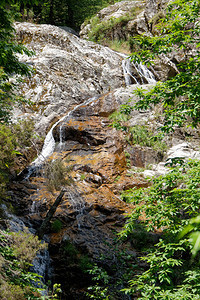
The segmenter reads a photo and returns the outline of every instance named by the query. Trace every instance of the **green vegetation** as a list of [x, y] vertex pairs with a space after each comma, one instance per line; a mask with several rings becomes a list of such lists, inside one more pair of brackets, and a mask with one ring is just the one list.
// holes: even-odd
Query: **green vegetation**
[[2, 195], [4, 191], [9, 180], [10, 174], [13, 168], [15, 168], [15, 162], [20, 155], [21, 157], [21, 149], [29, 148], [30, 147], [35, 148], [39, 137], [34, 134], [34, 121], [27, 119], [27, 120], [21, 121], [16, 124], [0, 124], [0, 195]]
[[[154, 179], [151, 186], [147, 188], [133, 189], [127, 191], [123, 193], [123, 200], [132, 203], [135, 207], [129, 216], [126, 224], [120, 235], [122, 243], [128, 241], [136, 251], [140, 257], [134, 257], [131, 252], [125, 252], [121, 254], [117, 249], [113, 249], [112, 255], [115, 259], [114, 263], [110, 267], [105, 269], [96, 265], [90, 272], [93, 276], [94, 284], [89, 290], [90, 298], [97, 299], [118, 299], [116, 291], [121, 285], [121, 291], [137, 299], [158, 299], [162, 300], [173, 299], [198, 299], [200, 291], [199, 288], [199, 280], [200, 276], [199, 267], [199, 254], [196, 253], [200, 246], [197, 239], [199, 236], [199, 222], [200, 176], [200, 162], [192, 160], [185, 162], [174, 159], [169, 165], [171, 168], [169, 173]], [[197, 255], [195, 260], [192, 259], [191, 249]], [[193, 217], [192, 221], [189, 219]]]
[[[167, 175], [154, 179], [152, 186], [146, 189], [132, 190], [123, 193], [124, 200], [132, 202], [135, 206], [124, 229], [120, 235], [134, 240], [136, 231], [140, 228], [142, 235], [146, 232], [158, 233], [159, 243], [145, 244], [140, 244], [141, 258], [146, 264], [146, 268], [137, 272], [129, 282], [129, 288], [125, 288], [124, 292], [133, 295], [138, 299], [198, 299], [200, 294], [199, 285], [199, 256], [198, 252], [200, 248], [199, 237], [199, 210], [200, 188], [199, 183], [200, 163], [196, 161], [189, 161], [184, 163], [177, 159], [171, 165], [171, 170]], [[177, 75], [163, 83], [159, 82], [150, 92], [139, 89], [136, 92], [140, 99], [134, 107], [138, 109], [146, 109], [157, 104], [162, 104], [163, 108], [164, 124], [162, 128], [162, 132], [169, 132], [186, 124], [194, 127], [198, 126], [200, 114], [199, 105], [199, 82], [200, 78], [199, 67], [199, 32], [200, 28], [199, 17], [200, 6], [199, 1], [178, 0], [170, 2], [165, 17], [154, 26], [154, 36], [140, 36], [133, 38], [140, 48], [140, 52], [136, 52], [131, 56], [135, 60], [141, 60], [147, 64], [153, 63], [153, 59], [159, 55], [175, 52], [183, 58], [177, 65]], [[191, 259], [196, 255], [196, 260]]]
[[[16, 83], [18, 76], [25, 75], [30, 75], [30, 69], [28, 65], [19, 62], [17, 58], [16, 54], [20, 53], [24, 53], [31, 56], [31, 52], [26, 49], [23, 45], [17, 43], [15, 39], [14, 30], [12, 26], [13, 16], [10, 11], [5, 8], [4, 4], [1, 0], [0, 9], [0, 63], [0, 122], [8, 122], [10, 113], [15, 103], [22, 104], [24, 101], [20, 95], [16, 93]], [[14, 81], [14, 75], [16, 79]]]
[[[144, 189], [133, 189], [126, 191], [122, 194], [123, 200], [132, 203], [135, 207], [127, 219], [127, 223], [120, 234], [123, 242], [128, 241], [130, 246], [134, 247], [141, 257], [136, 257], [130, 252], [123, 252], [113, 249], [111, 259], [110, 268], [106, 270], [96, 264], [89, 273], [93, 277], [94, 285], [89, 288], [87, 296], [94, 299], [117, 299], [122, 292], [133, 296], [138, 299], [158, 299], [162, 300], [173, 299], [199, 299], [200, 291], [199, 281], [200, 277], [199, 266], [200, 233], [199, 229], [200, 169], [200, 162], [191, 160], [186, 162], [174, 159], [169, 165], [170, 170], [167, 175], [153, 179], [151, 186]], [[164, 18], [160, 19], [161, 15], [155, 17], [152, 21], [154, 35], [133, 37], [130, 42], [134, 49], [140, 49], [140, 52], [133, 53], [132, 58], [150, 65], [161, 54], [175, 53], [183, 58], [177, 64], [177, 75], [163, 83], [159, 82], [150, 92], [139, 89], [136, 92], [140, 99], [134, 107], [128, 104], [121, 106], [120, 111], [112, 114], [113, 127], [124, 132], [129, 144], [151, 147], [164, 151], [166, 146], [163, 142], [163, 135], [149, 128], [145, 125], [129, 126], [130, 113], [134, 108], [145, 109], [158, 104], [162, 104], [164, 122], [161, 130], [166, 133], [186, 124], [195, 127], [199, 126], [200, 110], [200, 62], [199, 41], [200, 25], [199, 21], [200, 3], [196, 0], [177, 0], [170, 2]], [[1, 1], [0, 8], [0, 141], [0, 187], [1, 193], [6, 187], [16, 157], [20, 155], [20, 148], [30, 146], [32, 135], [33, 124], [27, 123], [14, 125], [10, 123], [10, 116], [14, 105], [18, 104], [23, 105], [24, 101], [17, 90], [17, 80], [22, 76], [31, 74], [28, 66], [19, 62], [16, 55], [20, 53], [32, 54], [22, 45], [17, 44], [12, 26], [13, 17], [11, 11], [5, 8], [5, 3], [9, 6], [13, 1]], [[28, 269], [37, 252], [44, 247], [37, 238], [27, 233], [16, 233], [10, 234], [1, 230], [0, 235], [0, 299], [58, 299], [56, 295], [46, 296], [41, 296], [41, 290], [35, 287], [33, 283], [40, 281], [36, 274], [31, 273]], [[22, 11], [22, 18], [32, 10], [32, 17], [41, 22], [47, 22], [58, 25], [67, 25], [77, 29], [85, 17], [90, 16], [110, 1], [95, 1], [82, 0], [78, 2], [74, 0], [48, 0], [40, 2], [28, 1], [15, 1], [16, 5], [15, 11]], [[66, 184], [66, 169], [59, 158], [46, 166], [46, 176], [50, 189], [60, 189], [62, 185]], [[108, 22], [98, 25], [98, 19], [93, 19], [94, 24], [91, 34], [91, 39], [104, 42], [105, 35], [112, 36], [112, 27], [127, 22], [129, 15], [119, 19], [112, 19]], [[89, 260], [86, 256], [81, 258], [75, 246], [67, 241], [63, 247], [63, 254], [69, 264], [78, 264], [81, 270], [91, 268]], [[57, 231], [61, 230], [61, 224], [56, 220], [52, 225], [52, 230]], [[127, 152], [126, 156], [128, 164], [129, 155]], [[59, 291], [58, 285], [54, 290]]]
[[5, 4], [11, 4], [13, 1], [1, 1], [0, 8], [0, 82], [0, 194], [5, 187], [9, 177], [11, 168], [14, 166], [14, 160], [20, 153], [20, 148], [31, 146], [31, 140], [33, 137], [33, 123], [27, 120], [18, 124], [11, 124], [10, 118], [14, 105], [24, 105], [25, 102], [17, 89], [18, 80], [25, 75], [30, 76], [31, 70], [29, 66], [18, 61], [17, 54], [24, 54], [30, 55], [33, 54], [22, 45], [17, 43], [15, 37], [15, 33], [12, 24], [14, 17], [10, 10], [6, 9]]
[[65, 242], [63, 246], [62, 251], [65, 255], [70, 257], [70, 261], [71, 263], [75, 261], [76, 260], [77, 260], [78, 251], [74, 245], [68, 240], [66, 241]]
[[[129, 201], [135, 205], [135, 208], [129, 217], [129, 220], [120, 235], [129, 237], [129, 239], [134, 238], [134, 232], [138, 227], [138, 221], [142, 231], [151, 232], [156, 232], [161, 235], [158, 243], [150, 246], [143, 245], [143, 251], [141, 259], [147, 263], [148, 269], [133, 277], [129, 283], [130, 287], [124, 292], [139, 296], [138, 299], [198, 299], [199, 292], [198, 281], [200, 274], [198, 270], [198, 258], [196, 262], [189, 259], [191, 247], [188, 238], [179, 240], [178, 237], [183, 231], [186, 225], [191, 225], [190, 217], [195, 217], [199, 214], [200, 184], [200, 161], [191, 161], [179, 164], [175, 162], [171, 170], [167, 175], [154, 179], [151, 187], [144, 189], [130, 190], [123, 194], [124, 200]], [[193, 246], [195, 240], [191, 240]], [[188, 232], [184, 230], [184, 235]]]
[[51, 225], [51, 230], [56, 233], [60, 232], [60, 231], [62, 228], [62, 222], [59, 220], [57, 219], [53, 221]]
[[179, 62], [177, 62], [177, 75], [165, 82], [158, 82], [156, 86], [149, 91], [144, 91], [140, 88], [135, 92], [141, 100], [134, 106], [138, 109], [146, 109], [159, 103], [163, 105], [163, 114], [164, 122], [162, 130], [166, 132], [173, 131], [176, 127], [180, 127], [186, 124], [193, 126], [199, 125], [200, 111], [199, 101], [200, 97], [199, 91], [200, 81], [200, 54], [199, 49], [200, 41], [200, 37], [199, 33], [200, 29], [199, 16], [200, 6], [199, 1], [193, 0], [188, 1], [182, 0], [174, 0], [168, 6], [165, 17], [159, 21], [156, 26], [156, 35], [152, 36], [140, 36], [134, 37], [135, 44], [139, 45], [141, 51], [133, 53], [132, 58], [135, 61], [143, 61], [146, 65], [153, 64], [153, 60], [162, 54], [166, 55], [172, 53], [180, 57]]
[[131, 54], [130, 46], [130, 42], [126, 40], [120, 39], [115, 39], [111, 40], [104, 40], [104, 42], [100, 42], [104, 45], [110, 48], [115, 51], [120, 52], [127, 54]]
[[80, 252], [75, 246], [75, 245], [68, 240], [66, 240], [62, 246], [61, 248], [62, 256], [63, 254], [67, 265], [74, 264], [78, 265], [77, 266], [80, 270], [80, 272], [87, 272], [85, 271], [92, 267], [92, 264], [90, 259], [88, 256], [81, 253]]
[[128, 14], [124, 16], [122, 16], [118, 18], [110, 18], [109, 20], [105, 21], [101, 21], [99, 17], [97, 16], [95, 16], [90, 20], [91, 24], [91, 30], [89, 33], [89, 39], [96, 42], [102, 42], [107, 39], [110, 40], [112, 40], [112, 33], [114, 29], [115, 26], [120, 25], [120, 27], [126, 25], [128, 21], [132, 19], [134, 15], [134, 13], [132, 14]]
[[87, 272], [92, 275], [92, 279], [95, 283], [95, 285], [88, 287], [88, 291], [86, 294], [88, 298], [93, 299], [103, 299], [107, 300], [110, 298], [108, 294], [108, 287], [110, 279], [106, 271], [100, 267], [96, 266], [98, 265], [93, 265], [93, 268]]
[[87, 296], [92, 299], [104, 299], [117, 300], [123, 299], [124, 295], [124, 291], [121, 291], [123, 287], [127, 286], [127, 283], [132, 277], [135, 273], [138, 267], [137, 261], [136, 257], [132, 255], [134, 253], [129, 249], [124, 251], [123, 242], [117, 238], [113, 240], [112, 245], [106, 242], [107, 250], [107, 254], [100, 256], [98, 263], [93, 264], [92, 269], [90, 265], [86, 271], [91, 275], [93, 284], [88, 289]]
[[164, 135], [163, 134], [159, 132], [156, 134], [146, 125], [137, 125], [133, 126], [129, 129], [130, 135], [129, 139], [132, 144], [133, 144], [150, 147], [153, 149], [158, 151], [158, 149], [160, 153], [162, 153], [166, 151], [167, 147], [166, 143], [163, 142]]
[[18, 233], [7, 233], [3, 231], [0, 231], [0, 299], [12, 299], [10, 300], [19, 299], [42, 299], [41, 292], [45, 287], [41, 288], [37, 288], [33, 285], [38, 284], [42, 286], [40, 278], [36, 273], [29, 272], [29, 268], [38, 251], [43, 249], [47, 246], [41, 243], [38, 238], [29, 233], [22, 232]]
[[132, 37], [128, 37], [126, 32], [127, 30], [127, 23], [131, 20], [133, 20], [136, 15], [140, 12], [140, 11], [141, 10], [136, 8], [131, 11], [125, 15], [123, 15], [119, 18], [113, 17], [107, 20], [102, 21], [98, 16], [95, 16], [90, 19], [91, 28], [89, 32], [88, 31], [88, 36], [91, 41], [97, 42], [104, 45], [105, 46], [107, 46], [116, 51], [123, 52], [129, 54], [131, 54], [132, 46]]
[[113, 121], [111, 125], [112, 127], [118, 129], [116, 130], [121, 130], [124, 132], [127, 142], [131, 145], [138, 145], [146, 147], [150, 147], [161, 154], [162, 154], [166, 151], [167, 147], [166, 143], [163, 141], [164, 137], [164, 134], [158, 130], [154, 130], [149, 127], [151, 126], [145, 125], [140, 125], [130, 126], [128, 121], [131, 117], [131, 113], [133, 109], [133, 106], [129, 104], [125, 104], [120, 106], [120, 110], [113, 113], [109, 118]]
[[64, 162], [61, 160], [63, 159], [57, 159], [53, 160], [50, 160], [45, 163], [44, 174], [44, 175], [46, 179], [46, 183], [49, 190], [50, 191], [57, 190], [57, 191], [61, 190], [62, 186], [66, 185], [70, 185], [72, 183], [72, 179], [70, 179], [68, 175], [67, 179], [66, 177], [68, 173], [71, 169], [73, 167], [65, 167]]
[[81, 174], [80, 179], [81, 181], [85, 180], [86, 176], [86, 174]]
[[[176, 235], [177, 229], [179, 232], [180, 219], [183, 219], [194, 216], [198, 211], [198, 206], [200, 191], [199, 187], [200, 163], [197, 161], [190, 161], [181, 165], [175, 164], [174, 166], [168, 174], [154, 179], [151, 187], [144, 189], [130, 190], [123, 194], [124, 200], [128, 200], [137, 206], [133, 213], [131, 214], [131, 218], [137, 220], [141, 215], [145, 215], [145, 219], [141, 221], [148, 231], [152, 231], [162, 229], [162, 233], [169, 230]], [[125, 228], [125, 232], [129, 231], [129, 222]], [[145, 206], [141, 205], [144, 200]], [[179, 201], [177, 203], [177, 197]], [[148, 210], [146, 211], [147, 206]]]
[[[30, 55], [33, 54], [22, 45], [18, 44], [15, 38], [15, 33], [12, 24], [14, 19], [12, 10], [8, 9], [10, 4], [11, 6], [14, 1], [6, 1], [2, 0], [0, 4], [0, 202], [5, 195], [6, 186], [13, 171], [17, 157], [22, 155], [20, 150], [33, 145], [37, 137], [33, 134], [34, 128], [34, 124], [32, 120], [22, 121], [16, 124], [11, 122], [11, 116], [14, 105], [24, 105], [25, 101], [21, 96], [17, 88], [19, 79], [25, 75], [30, 76], [31, 70], [28, 65], [21, 63], [18, 59], [17, 54], [24, 54]], [[42, 250], [47, 246], [39, 241], [38, 237], [26, 232], [10, 233], [0, 230], [0, 299], [20, 300], [27, 299], [58, 299], [55, 295], [55, 291], [58, 292], [59, 286], [55, 287], [53, 292], [50, 292], [50, 296], [42, 296], [42, 291], [46, 288], [42, 283], [38, 275], [29, 271], [30, 266], [38, 251]], [[35, 287], [40, 286], [40, 288]]]
[[78, 1], [74, 0], [44, 0], [40, 1], [36, 0], [15, 0], [11, 2], [15, 4], [14, 8], [12, 5], [12, 10], [14, 9], [18, 14], [18, 20], [27, 21], [32, 21], [40, 23], [45, 23], [60, 26], [68, 26], [74, 29], [79, 30], [80, 26], [85, 20], [87, 18], [91, 18], [91, 16], [95, 14], [104, 7], [119, 1], [120, 0], [82, 0]]
[[[135, 207], [130, 215], [124, 228], [120, 234], [121, 238], [130, 242], [141, 255], [139, 264], [128, 283], [128, 287], [122, 289], [124, 293], [131, 295], [135, 299], [158, 299], [162, 300], [173, 299], [199, 299], [200, 292], [199, 285], [200, 274], [199, 267], [200, 232], [199, 227], [200, 222], [199, 211], [200, 187], [200, 162], [190, 160], [186, 162], [177, 158], [169, 162], [170, 172], [166, 175], [153, 179], [151, 187], [143, 189], [131, 189], [122, 194], [123, 200], [132, 203]], [[132, 55], [132, 59], [149, 64], [160, 54], [175, 52], [183, 58], [177, 65], [177, 75], [163, 83], [159, 82], [151, 91], [144, 91], [140, 88], [136, 93], [140, 99], [134, 107], [127, 106], [112, 115], [113, 122], [112, 126], [129, 134], [130, 130], [128, 123], [130, 112], [133, 108], [142, 109], [148, 109], [157, 104], [161, 104], [164, 112], [162, 116], [164, 123], [161, 130], [166, 133], [184, 125], [196, 127], [199, 125], [200, 112], [199, 105], [199, 81], [200, 77], [199, 68], [199, 48], [200, 42], [199, 38], [200, 26], [199, 20], [200, 2], [195, 0], [188, 1], [180, 0], [171, 1], [164, 18], [160, 19], [161, 15], [152, 21], [154, 28], [154, 36], [140, 36], [131, 38], [136, 50], [140, 48], [140, 52], [136, 52]], [[144, 145], [150, 143], [152, 137], [145, 125], [137, 127], [133, 130], [133, 143]], [[112, 295], [107, 293], [107, 285], [102, 282], [101, 291], [106, 293], [101, 299], [112, 299]], [[97, 286], [93, 289], [94, 297], [98, 290]], [[146, 139], [149, 134], [150, 139]]]

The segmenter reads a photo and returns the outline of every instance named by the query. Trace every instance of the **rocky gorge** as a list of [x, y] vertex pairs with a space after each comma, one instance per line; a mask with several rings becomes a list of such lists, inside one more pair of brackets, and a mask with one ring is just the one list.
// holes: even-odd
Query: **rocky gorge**
[[[165, 161], [174, 157], [187, 157], [200, 158], [198, 147], [198, 132], [190, 131], [191, 141], [185, 140], [185, 133], [178, 130], [174, 135], [165, 139], [167, 146], [164, 152], [128, 143], [126, 134], [112, 127], [111, 114], [130, 101], [134, 104], [138, 99], [133, 93], [140, 85], [148, 89], [159, 80], [164, 80], [176, 73], [176, 66], [173, 59], [160, 58], [154, 69], [149, 70], [144, 66], [130, 61], [127, 55], [78, 37], [56, 26], [25, 23], [16, 23], [15, 28], [18, 40], [23, 42], [34, 54], [30, 58], [24, 55], [19, 57], [21, 61], [30, 65], [34, 68], [33, 76], [24, 80], [21, 87], [23, 95], [32, 101], [32, 105], [15, 109], [14, 119], [30, 118], [34, 120], [36, 133], [45, 141], [42, 149], [41, 142], [38, 151], [19, 159], [18, 165], [21, 172], [12, 183], [10, 189], [10, 196], [16, 209], [19, 220], [34, 232], [38, 229], [63, 187], [65, 191], [63, 198], [46, 230], [44, 238], [49, 244], [49, 252], [42, 276], [55, 282], [61, 283], [63, 292], [61, 299], [88, 299], [85, 292], [91, 278], [83, 273], [84, 263], [89, 259], [105, 266], [108, 270], [116, 259], [113, 255], [112, 248], [116, 235], [122, 228], [126, 220], [126, 216], [134, 207], [122, 200], [121, 194], [124, 190], [148, 186], [150, 181], [147, 177], [166, 173]], [[128, 23], [128, 35], [133, 35], [135, 30], [140, 33], [151, 31], [149, 22], [162, 6], [160, 1], [147, 1], [146, 5], [141, 1], [124, 1], [114, 5], [109, 9], [118, 16], [123, 7], [142, 10], [140, 14]], [[158, 110], [146, 111], [132, 111], [128, 123], [133, 125], [143, 125], [157, 130], [159, 109]], [[48, 173], [53, 173], [52, 165], [57, 162], [59, 168], [64, 168], [62, 182], [57, 188], [48, 186]], [[128, 240], [126, 248], [133, 261], [140, 263], [132, 244]], [[99, 19], [108, 18], [108, 8], [99, 13]], [[116, 292], [116, 299], [130, 299], [130, 297]], [[82, 28], [82, 37], [86, 38], [86, 29]], [[119, 36], [117, 26], [113, 34]], [[104, 256], [104, 263], [99, 259]], [[117, 270], [113, 277], [118, 276]], [[124, 287], [118, 285], [118, 290]]]

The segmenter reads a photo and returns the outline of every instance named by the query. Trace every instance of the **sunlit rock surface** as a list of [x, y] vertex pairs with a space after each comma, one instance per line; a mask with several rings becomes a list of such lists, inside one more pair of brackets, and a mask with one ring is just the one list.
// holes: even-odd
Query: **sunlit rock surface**
[[[106, 28], [106, 24], [109, 24], [108, 29], [104, 31], [105, 39], [109, 41], [113, 40], [121, 42], [125, 41], [129, 42], [134, 36], [143, 35], [154, 36], [156, 31], [156, 25], [159, 19], [163, 17], [166, 6], [169, 0], [159, 0], [133, 1], [121, 1], [103, 9], [97, 13], [95, 21], [92, 19], [88, 22], [82, 25], [80, 33], [80, 36], [85, 39], [89, 39], [90, 35], [90, 31], [97, 29], [99, 27]], [[178, 56], [173, 53], [168, 57], [164, 55], [159, 55], [151, 69], [156, 79], [160, 81], [164, 81], [169, 78], [177, 74], [177, 69], [176, 65], [180, 60], [182, 56], [182, 52]], [[130, 46], [130, 53], [135, 51], [134, 47]], [[101, 43], [104, 43], [103, 39]]]
[[23, 93], [27, 99], [30, 99], [34, 105], [30, 110], [26, 109], [25, 112], [29, 115], [34, 114], [34, 119], [37, 120], [37, 128], [41, 131], [45, 129], [55, 119], [66, 112], [75, 105], [95, 95], [108, 92], [109, 90], [123, 86], [125, 84], [124, 80], [123, 71], [121, 66], [123, 57], [110, 49], [90, 42], [79, 39], [78, 37], [57, 27], [49, 25], [38, 25], [27, 23], [16, 23], [15, 27], [18, 39], [24, 43], [27, 47], [36, 52], [32, 57], [22, 56], [19, 59], [29, 64], [34, 68], [35, 72], [31, 78], [26, 79], [23, 85]]

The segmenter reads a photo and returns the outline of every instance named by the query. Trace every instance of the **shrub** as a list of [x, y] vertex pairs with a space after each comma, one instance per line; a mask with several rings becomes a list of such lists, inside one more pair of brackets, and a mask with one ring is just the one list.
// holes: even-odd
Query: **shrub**
[[131, 111], [133, 110], [133, 106], [132, 106], [127, 103], [120, 106], [120, 110], [115, 112], [111, 114], [110, 119], [114, 122], [110, 125], [118, 130], [122, 130], [124, 133], [129, 144], [133, 145], [137, 145], [149, 147], [162, 154], [166, 151], [167, 147], [166, 143], [163, 140], [165, 135], [161, 132], [155, 132], [146, 125], [140, 125], [130, 126], [128, 122], [130, 120], [131, 116]]
[[61, 159], [57, 159], [55, 160], [54, 160], [46, 162], [44, 170], [44, 174], [46, 178], [47, 182], [47, 186], [50, 192], [51, 191], [56, 190], [60, 190], [62, 186], [70, 182], [69, 181], [69, 180], [65, 178], [67, 174], [68, 170], [67, 169], [64, 165], [63, 161]]
[[26, 232], [17, 232], [7, 233], [1, 230], [0, 233], [0, 299], [41, 299], [41, 290], [36, 288], [34, 284], [39, 282], [41, 284], [39, 275], [33, 273], [28, 271], [30, 265], [37, 253], [37, 252], [46, 247], [46, 245], [41, 243], [38, 239], [38, 237]]
[[62, 222], [60, 220], [56, 219], [57, 220], [53, 221], [52, 225], [51, 223], [51, 228], [53, 232], [58, 233], [62, 228]]
[[145, 262], [146, 266], [142, 272], [138, 275], [133, 276], [129, 283], [129, 288], [123, 289], [126, 293], [134, 295], [139, 299], [198, 299], [200, 291], [198, 281], [199, 283], [200, 273], [198, 267], [198, 260], [191, 263], [189, 251], [193, 245], [191, 246], [187, 238], [180, 240], [177, 238], [188, 223], [191, 227], [190, 217], [195, 217], [199, 214], [200, 180], [200, 162], [192, 160], [185, 162], [179, 160], [175, 160], [171, 164], [171, 171], [167, 174], [154, 179], [151, 186], [144, 189], [130, 190], [123, 194], [135, 207], [129, 217], [129, 219], [121, 234], [124, 237], [134, 238], [134, 232], [137, 228], [138, 224], [147, 232], [154, 232], [160, 233], [160, 238], [158, 243], [154, 244], [154, 242], [142, 251], [140, 260]]

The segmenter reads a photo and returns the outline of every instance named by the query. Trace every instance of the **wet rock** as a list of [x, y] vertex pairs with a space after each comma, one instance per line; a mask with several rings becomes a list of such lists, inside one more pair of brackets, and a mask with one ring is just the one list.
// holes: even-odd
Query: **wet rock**
[[98, 185], [99, 187], [103, 182], [102, 177], [98, 175], [93, 174], [89, 174], [89, 176], [88, 174], [85, 180], [89, 182], [92, 182]]
[[[132, 98], [132, 105], [138, 98], [132, 94], [139, 85], [132, 85], [126, 88], [121, 66], [122, 56], [108, 49], [96, 44], [81, 40], [62, 30], [50, 25], [37, 25], [24, 23], [16, 25], [18, 36], [29, 47], [34, 49], [36, 53], [32, 58], [22, 57], [20, 59], [33, 65], [36, 69], [36, 74], [26, 82], [22, 90], [34, 103], [34, 112], [28, 109], [24, 112], [24, 117], [32, 113], [37, 123], [37, 132], [44, 134], [46, 129], [53, 128], [49, 138], [52, 147], [42, 161], [61, 159], [67, 171], [66, 178], [70, 184], [66, 186], [67, 192], [55, 213], [51, 223], [58, 219], [62, 222], [62, 228], [58, 233], [52, 232], [50, 225], [47, 232], [50, 238], [50, 254], [54, 261], [54, 282], [61, 282], [64, 288], [64, 299], [85, 299], [79, 288], [87, 286], [88, 282], [80, 271], [76, 254], [70, 255], [66, 253], [66, 243], [70, 241], [83, 255], [87, 254], [93, 261], [100, 262], [100, 255], [112, 255], [111, 246], [115, 237], [114, 232], [119, 232], [125, 223], [125, 215], [133, 209], [132, 204], [125, 203], [120, 197], [121, 191], [134, 187], [148, 186], [148, 182], [142, 177], [128, 169], [125, 149], [130, 153], [130, 166], [142, 167], [150, 163], [155, 164], [155, 170], [150, 170], [155, 173], [157, 167], [165, 171], [164, 161], [157, 165], [161, 158], [155, 155], [153, 150], [128, 145], [123, 133], [112, 128], [109, 115]], [[41, 224], [60, 191], [49, 191], [43, 169], [43, 165], [40, 160], [40, 173], [30, 174], [29, 185], [20, 181], [12, 187], [14, 198], [19, 207], [19, 213], [37, 228]], [[130, 116], [129, 125], [146, 124], [149, 119], [153, 120], [154, 116], [152, 111], [144, 112], [133, 111]], [[127, 30], [139, 33], [150, 30], [145, 14], [141, 12]], [[180, 150], [180, 146], [168, 154], [172, 157], [183, 152], [191, 156], [190, 150], [184, 145]], [[123, 4], [118, 3], [110, 9], [121, 8], [113, 11], [112, 15], [118, 16]], [[145, 4], [139, 1], [125, 2], [126, 10], [129, 5]], [[95, 94], [100, 94], [88, 101], [81, 103]], [[116, 33], [123, 34], [120, 28], [116, 27]], [[105, 262], [105, 267], [109, 267], [109, 260]], [[164, 76], [169, 77], [168, 68]], [[157, 73], [157, 79], [160, 75], [158, 66]], [[153, 85], [143, 85], [148, 89]], [[60, 119], [61, 115], [65, 117]]]
[[[122, 57], [118, 54], [109, 49], [93, 43], [82, 40], [60, 28], [49, 25], [38, 25], [26, 23], [16, 23], [15, 27], [18, 39], [24, 43], [29, 48], [35, 51], [35, 55], [31, 57], [20, 56], [20, 60], [33, 65], [37, 72], [23, 84], [23, 94], [34, 103], [33, 107], [23, 112], [34, 117], [37, 122], [37, 128], [39, 132], [44, 132], [50, 122], [57, 116], [65, 113], [76, 104], [80, 103], [96, 94], [107, 92], [111, 89], [119, 87], [123, 85], [123, 71], [121, 67]], [[16, 110], [16, 116], [22, 113]]]
[[[76, 141], [80, 143], [80, 144], [93, 145], [100, 145], [106, 142], [102, 139], [98, 139], [92, 136], [92, 134], [86, 130], [81, 130], [72, 126], [64, 125], [63, 126], [59, 124], [60, 125], [54, 128], [53, 134], [55, 141], [58, 142], [62, 139], [62, 142], [71, 141]], [[61, 136], [62, 134], [62, 138]]]

